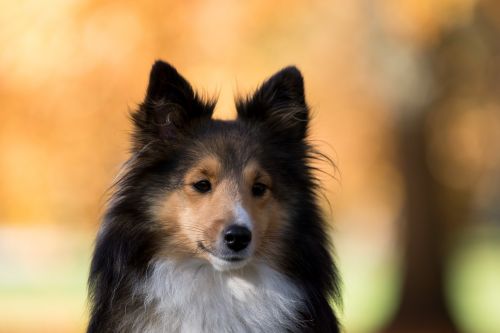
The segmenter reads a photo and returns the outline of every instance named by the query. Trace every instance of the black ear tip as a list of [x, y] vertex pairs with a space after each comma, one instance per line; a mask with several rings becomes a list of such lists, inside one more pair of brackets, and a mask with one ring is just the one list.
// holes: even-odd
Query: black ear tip
[[163, 77], [168, 77], [177, 76], [179, 75], [177, 71], [173, 66], [168, 63], [161, 60], [156, 60], [151, 69], [150, 75], [150, 79], [157, 79]]
[[302, 75], [300, 71], [296, 66], [292, 65], [291, 65], [284, 68], [279, 72], [281, 72], [288, 76], [302, 78]]
[[287, 66], [279, 71], [270, 78], [268, 82], [279, 85], [285, 88], [288, 92], [294, 92], [295, 94], [302, 95], [304, 88], [304, 82], [303, 77], [299, 69], [295, 66]]
[[175, 70], [175, 68], [173, 66], [166, 62], [160, 59], [159, 59], [155, 61], [152, 67], [152, 71], [161, 70]]
[[284, 68], [277, 73], [276, 73], [274, 77], [282, 79], [286, 81], [301, 84], [303, 83], [303, 77], [300, 71], [297, 67], [292, 65], [293, 66], [288, 66]]
[[177, 88], [183, 90], [189, 90], [191, 89], [189, 84], [178, 72], [173, 66], [168, 63], [161, 60], [157, 60], [152, 66], [149, 79], [149, 83], [147, 91], [146, 98], [152, 99], [163, 98], [173, 89]]

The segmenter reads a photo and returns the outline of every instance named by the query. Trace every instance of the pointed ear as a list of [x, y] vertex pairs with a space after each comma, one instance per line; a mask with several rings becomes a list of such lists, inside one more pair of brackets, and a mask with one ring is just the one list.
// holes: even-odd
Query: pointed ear
[[238, 118], [244, 121], [257, 123], [266, 126], [277, 134], [292, 139], [302, 140], [306, 137], [308, 123], [309, 113], [305, 100], [303, 79], [299, 70], [294, 65], [283, 69], [264, 82], [261, 87], [257, 89], [253, 96], [237, 100], [236, 105], [237, 106]]
[[215, 104], [214, 100], [206, 101], [199, 97], [194, 91], [190, 84], [178, 73], [174, 67], [162, 61], [156, 61], [151, 70], [146, 96], [138, 111], [132, 115], [136, 128], [136, 139], [146, 142], [155, 139], [160, 139], [173, 140], [188, 133], [190, 127], [194, 122], [202, 120], [208, 120], [212, 115]]

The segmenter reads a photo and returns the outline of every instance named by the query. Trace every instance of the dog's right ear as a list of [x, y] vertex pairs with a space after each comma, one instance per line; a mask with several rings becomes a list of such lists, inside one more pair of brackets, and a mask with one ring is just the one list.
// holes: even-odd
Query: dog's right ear
[[213, 111], [215, 104], [214, 100], [207, 101], [201, 98], [195, 92], [187, 80], [178, 73], [176, 69], [169, 64], [160, 60], [155, 62], [151, 70], [146, 96], [144, 101], [140, 106], [138, 111], [132, 115], [133, 120], [136, 128], [136, 144], [143, 146], [154, 140], [173, 141], [189, 133], [189, 128], [193, 122], [208, 119], [212, 116]]
[[236, 101], [236, 105], [239, 119], [243, 121], [264, 126], [270, 131], [289, 141], [302, 141], [306, 138], [309, 119], [309, 109], [305, 101], [303, 77], [300, 71], [294, 66], [289, 66], [279, 71], [268, 79], [251, 95], [244, 98], [240, 98]]

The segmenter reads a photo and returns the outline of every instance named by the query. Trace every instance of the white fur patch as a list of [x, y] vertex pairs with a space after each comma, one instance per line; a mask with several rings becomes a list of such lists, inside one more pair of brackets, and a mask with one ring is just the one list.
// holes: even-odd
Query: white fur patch
[[266, 265], [261, 263], [250, 263], [241, 269], [222, 272], [215, 270], [208, 262], [194, 259], [187, 262], [177, 263], [170, 261], [159, 261], [154, 264], [151, 277], [136, 291], [145, 298], [144, 311], [134, 312], [135, 322], [129, 324], [137, 329], [131, 331], [154, 333], [162, 332], [197, 333], [205, 332], [209, 333], [270, 332], [300, 331], [297, 315], [299, 309], [305, 310], [304, 302], [299, 289], [287, 277]]
[[210, 262], [215, 269], [219, 271], [224, 271], [242, 268], [243, 267], [252, 259], [249, 258], [244, 259], [237, 261], [232, 261], [232, 262], [221, 259], [214, 255], [208, 253], [208, 257]]
[[240, 202], [235, 203], [234, 211], [236, 223], [236, 224], [240, 225], [245, 226], [251, 231], [253, 231], [253, 224], [249, 215], [247, 211], [243, 207]]

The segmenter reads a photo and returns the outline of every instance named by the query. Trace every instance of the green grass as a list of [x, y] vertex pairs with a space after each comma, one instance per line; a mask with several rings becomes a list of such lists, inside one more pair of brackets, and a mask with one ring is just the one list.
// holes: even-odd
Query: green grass
[[500, 333], [500, 232], [494, 231], [484, 231], [464, 239], [450, 260], [449, 270], [448, 297], [455, 320], [465, 333]]
[[[60, 237], [54, 237], [53, 242], [63, 242], [56, 246], [54, 251], [39, 255], [35, 247], [33, 253], [21, 254], [0, 246], [0, 311], [2, 315], [1, 332], [82, 332], [87, 321], [86, 296], [86, 283], [93, 235], [91, 233], [75, 236], [71, 232]], [[464, 333], [500, 333], [500, 235], [490, 232], [467, 236], [458, 242], [449, 263], [447, 286], [447, 293], [453, 317]], [[347, 333], [363, 333], [376, 332], [390, 319], [396, 307], [400, 282], [395, 258], [377, 256], [368, 249], [355, 255], [351, 253], [341, 253], [340, 266], [343, 282], [344, 306], [340, 316]], [[21, 243], [21, 249], [27, 247], [21, 235], [16, 241]], [[363, 244], [353, 244], [353, 248], [362, 248]], [[0, 242], [2, 236], [0, 229]]]

